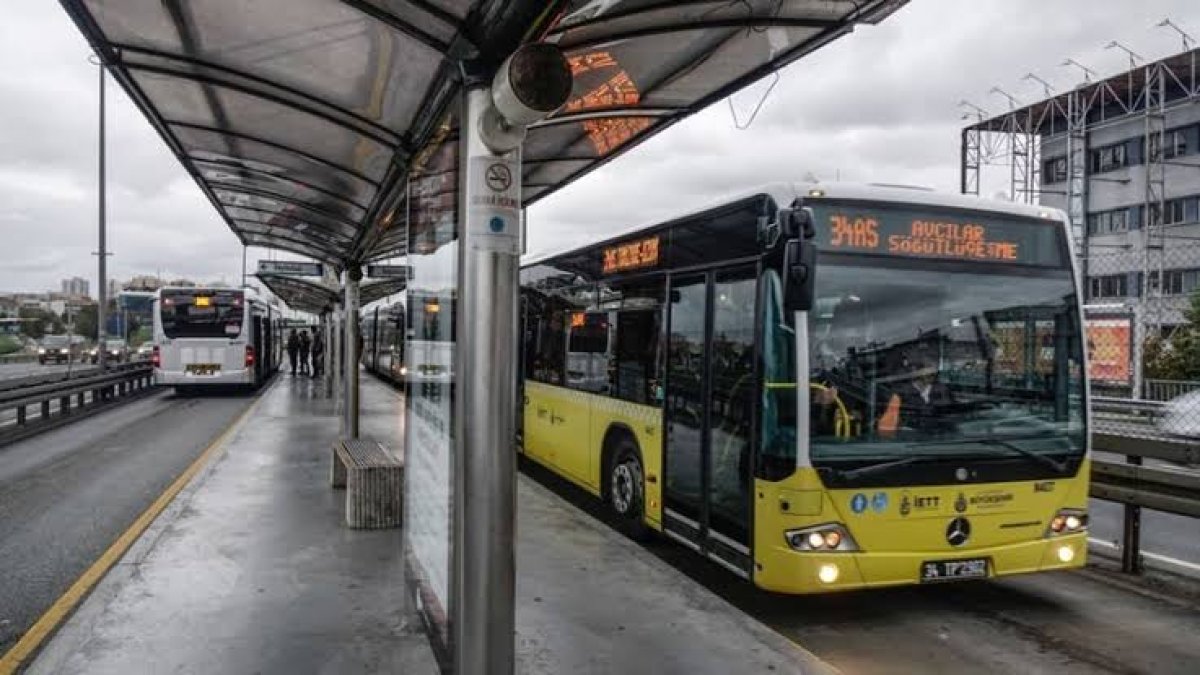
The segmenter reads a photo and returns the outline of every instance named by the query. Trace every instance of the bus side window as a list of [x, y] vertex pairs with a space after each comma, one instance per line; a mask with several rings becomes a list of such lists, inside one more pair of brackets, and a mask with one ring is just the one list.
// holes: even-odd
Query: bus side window
[[657, 404], [662, 392], [659, 386], [659, 343], [661, 336], [661, 312], [657, 310], [638, 310], [634, 311], [621, 311], [617, 315], [616, 364], [616, 396], [622, 399], [643, 404]]

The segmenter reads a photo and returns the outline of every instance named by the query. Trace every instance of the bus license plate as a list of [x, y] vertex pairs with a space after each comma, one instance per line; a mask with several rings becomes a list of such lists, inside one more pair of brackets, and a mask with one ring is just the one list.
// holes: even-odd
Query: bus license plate
[[988, 559], [967, 559], [961, 560], [927, 561], [922, 564], [921, 571], [921, 582], [954, 581], [952, 580], [986, 578], [988, 574]]
[[201, 375], [212, 375], [217, 374], [220, 370], [220, 364], [188, 364], [186, 367], [186, 372], [190, 374]]

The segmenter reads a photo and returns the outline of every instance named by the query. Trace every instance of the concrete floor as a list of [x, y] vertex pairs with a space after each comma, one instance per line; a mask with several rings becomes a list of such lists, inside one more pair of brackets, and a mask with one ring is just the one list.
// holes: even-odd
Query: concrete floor
[[[400, 531], [352, 531], [341, 525], [343, 493], [328, 488], [329, 449], [339, 429], [331, 400], [320, 397], [311, 381], [282, 376], [264, 395], [256, 411], [229, 441], [226, 452], [184, 491], [114, 569], [35, 661], [29, 673], [282, 673], [437, 672], [425, 638], [405, 615]], [[397, 407], [399, 398], [390, 390], [364, 378], [364, 397], [383, 407]], [[380, 439], [397, 447], [398, 438], [379, 435]], [[374, 425], [372, 432], [386, 432], [386, 426]]]
[[0, 448], [0, 654], [4, 653], [216, 437], [252, 402], [251, 396], [182, 398], [166, 390]]
[[[436, 665], [418, 621], [405, 609], [400, 530], [350, 531], [342, 525], [342, 494], [328, 488], [329, 449], [338, 427], [331, 401], [320, 396], [310, 381], [283, 376], [266, 392], [254, 413], [230, 438], [226, 451], [175, 500], [38, 656], [29, 673], [436, 673]], [[528, 478], [519, 478], [517, 653], [519, 673], [816, 673], [829, 671], [818, 659]], [[403, 436], [401, 396], [364, 375], [362, 431], [397, 449]]]

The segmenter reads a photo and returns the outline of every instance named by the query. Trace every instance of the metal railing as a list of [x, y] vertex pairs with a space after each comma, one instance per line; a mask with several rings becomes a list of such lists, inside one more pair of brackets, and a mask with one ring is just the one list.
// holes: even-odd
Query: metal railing
[[[1200, 465], [1200, 440], [1154, 432], [1154, 420], [1162, 415], [1166, 407], [1163, 402], [1095, 397], [1092, 401], [1096, 429], [1092, 437], [1094, 451], [1124, 456], [1121, 462], [1093, 456], [1090, 493], [1092, 497], [1124, 504], [1122, 539], [1120, 544], [1122, 571], [1138, 574], [1142, 569], [1141, 543], [1141, 510], [1145, 508], [1190, 517], [1200, 517], [1200, 471], [1188, 466]], [[1145, 426], [1145, 433], [1130, 425], [1140, 420]], [[1106, 426], [1106, 420], [1120, 422]], [[1152, 460], [1154, 465], [1146, 465], [1146, 460]]]
[[1200, 389], [1200, 382], [1194, 381], [1164, 380], [1147, 379], [1143, 382], [1144, 398], [1153, 401], [1169, 401], [1183, 395]]
[[153, 388], [153, 370], [148, 364], [134, 364], [104, 373], [91, 374], [60, 381], [0, 391], [0, 446], [85, 417], [120, 400], [145, 393]]

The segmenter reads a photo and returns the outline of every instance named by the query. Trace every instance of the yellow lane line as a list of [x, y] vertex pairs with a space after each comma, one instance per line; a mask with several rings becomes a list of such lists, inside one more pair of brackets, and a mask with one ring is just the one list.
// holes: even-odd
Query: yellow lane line
[[13, 675], [38, 650], [45, 641], [73, 611], [103, 577], [122, 557], [148, 527], [201, 470], [224, 448], [225, 443], [259, 405], [265, 395], [265, 390], [243, 413], [206, 447], [199, 457], [181, 474], [168, 487], [52, 605], [7, 653], [0, 657], [0, 675]]

